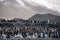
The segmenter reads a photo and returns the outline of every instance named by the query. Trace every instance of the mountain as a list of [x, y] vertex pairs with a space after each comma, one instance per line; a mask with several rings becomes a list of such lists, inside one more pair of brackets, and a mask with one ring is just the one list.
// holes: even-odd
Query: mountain
[[36, 3], [34, 3], [32, 4], [36, 4], [34, 5], [31, 4], [33, 3], [29, 3], [29, 2], [24, 0], [20, 0], [20, 2], [19, 2], [16, 0], [2, 0], [4, 1], [0, 1], [0, 17], [3, 18], [11, 19], [12, 18], [20, 18], [27, 19], [34, 15], [38, 13], [42, 14], [46, 14], [51, 13], [51, 14], [60, 15], [60, 13], [56, 11], [51, 10], [45, 7], [43, 7], [40, 5]]
[[59, 22], [60, 24], [60, 16], [58, 16], [51, 14], [41, 14], [43, 15], [39, 14], [37, 14], [28, 19], [29, 20], [41, 21], [51, 20], [51, 21], [55, 22]]

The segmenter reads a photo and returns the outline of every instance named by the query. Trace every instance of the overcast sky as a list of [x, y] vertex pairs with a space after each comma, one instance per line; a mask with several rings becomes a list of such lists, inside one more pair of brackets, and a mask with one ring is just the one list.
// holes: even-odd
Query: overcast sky
[[[24, 0], [30, 2], [30, 3], [33, 2], [38, 3], [40, 5], [45, 6], [50, 9], [57, 10], [59, 13], [60, 11], [60, 0]], [[19, 2], [21, 2], [21, 0], [16, 0]], [[2, 0], [0, 0], [0, 1], [4, 1]]]
[[[0, 1], [2, 1], [3, 4], [4, 4], [4, 7], [0, 7], [1, 9], [0, 9], [0, 17], [3, 17], [3, 18], [24, 18], [24, 19], [30, 18], [31, 16], [33, 16], [34, 14], [36, 14], [36, 11], [35, 11], [36, 9], [35, 9], [34, 8], [32, 9], [31, 7], [30, 9], [21, 8], [20, 9], [19, 8], [17, 9], [16, 6], [22, 7], [23, 5], [24, 7], [28, 7], [29, 8], [28, 6], [25, 5], [22, 0], [7, 0], [7, 1], [5, 0], [6, 1], [6, 3], [3, 2], [3, 0], [0, 0]], [[32, 4], [32, 5], [37, 6], [37, 4], [44, 7], [44, 8], [46, 7], [53, 10], [60, 12], [60, 0], [24, 0], [24, 1], [27, 1], [28, 3]], [[42, 14], [41, 11], [39, 10], [40, 14]], [[17, 3], [16, 2], [20, 3], [18, 4], [18, 5], [16, 5]], [[15, 4], [13, 5], [13, 3]], [[45, 11], [44, 9], [43, 11]], [[60, 13], [58, 15], [60, 15]], [[39, 8], [36, 8], [39, 9]], [[44, 12], [44, 13], [47, 14]], [[19, 5], [19, 4], [21, 4]], [[9, 7], [7, 8], [7, 7]], [[14, 9], [16, 9], [14, 10]], [[25, 11], [23, 12], [23, 11]], [[10, 13], [10, 12], [12, 12]], [[11, 4], [11, 5], [10, 4]], [[12, 5], [12, 6], [11, 5]], [[6, 6], [6, 7], [5, 7]], [[8, 11], [9, 10], [9, 11]], [[28, 11], [27, 10], [28, 10]], [[37, 11], [38, 12], [38, 11]]]
[[[60, 0], [24, 0], [30, 2], [30, 3], [33, 2], [38, 3], [40, 5], [45, 6], [50, 9], [56, 10], [56, 11], [60, 12]], [[20, 2], [20, 0], [17, 1]]]

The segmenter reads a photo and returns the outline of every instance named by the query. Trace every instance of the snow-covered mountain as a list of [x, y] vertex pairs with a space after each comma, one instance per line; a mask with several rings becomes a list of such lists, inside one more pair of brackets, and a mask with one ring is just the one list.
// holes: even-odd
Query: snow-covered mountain
[[32, 1], [26, 0], [0, 0], [0, 17], [5, 18], [9, 19], [7, 18], [11, 19], [9, 18], [20, 18], [27, 19], [34, 15], [38, 13], [41, 14], [45, 14], [50, 13], [56, 15], [60, 15], [60, 13], [59, 12], [48, 9], [46, 6], [41, 6], [44, 4], [41, 4], [41, 5]]

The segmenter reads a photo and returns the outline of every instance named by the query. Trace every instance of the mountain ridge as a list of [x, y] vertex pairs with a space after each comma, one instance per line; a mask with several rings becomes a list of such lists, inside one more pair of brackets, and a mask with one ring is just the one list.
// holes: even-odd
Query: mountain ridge
[[51, 14], [41, 14], [43, 15], [39, 14], [35, 14], [35, 15], [28, 19], [29, 20], [41, 21], [50, 20], [55, 22], [59, 22], [60, 24], [60, 16], [58, 16]]

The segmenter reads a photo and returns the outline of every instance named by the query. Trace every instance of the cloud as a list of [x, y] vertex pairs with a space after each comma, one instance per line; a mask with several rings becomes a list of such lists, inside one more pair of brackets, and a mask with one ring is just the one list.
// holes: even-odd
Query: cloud
[[60, 0], [45, 0], [44, 4], [47, 8], [58, 11], [59, 13], [60, 9]]
[[4, 1], [2, 0], [0, 0], [0, 1]]
[[[41, 5], [41, 6], [45, 6], [50, 9], [55, 10], [59, 12], [60, 12], [60, 0], [23, 0], [25, 1], [26, 1], [35, 6]], [[15, 0], [19, 3], [21, 3], [19, 4], [26, 7], [22, 1], [22, 0]], [[5, 0], [0, 0], [1, 2]], [[38, 4], [39, 5], [37, 5], [37, 4]]]
[[50, 9], [55, 10], [59, 12], [60, 12], [60, 0], [24, 0], [30, 3], [31, 4], [35, 5], [35, 6], [37, 5], [33, 3], [36, 3], [42, 6], [45, 6]]

